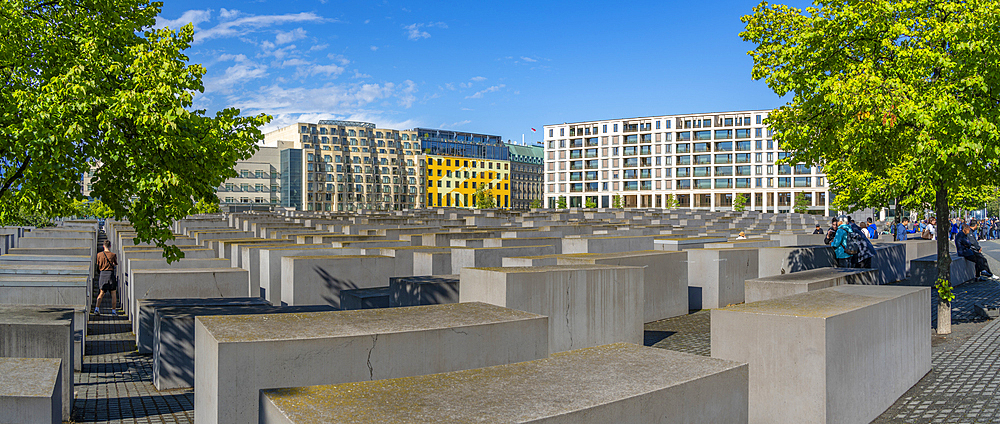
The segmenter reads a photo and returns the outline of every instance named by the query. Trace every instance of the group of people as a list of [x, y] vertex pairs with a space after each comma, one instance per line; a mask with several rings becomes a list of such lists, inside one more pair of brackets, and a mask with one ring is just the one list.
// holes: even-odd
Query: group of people
[[[835, 253], [839, 267], [856, 268], [871, 268], [871, 260], [875, 254], [875, 250], [870, 240], [878, 237], [877, 227], [870, 218], [864, 227], [859, 226], [851, 217], [846, 215], [832, 220], [831, 225], [823, 242], [835, 248]], [[818, 224], [814, 234], [821, 234], [821, 228]]]
[[[842, 216], [832, 220], [830, 227], [823, 242], [834, 248], [839, 267], [871, 268], [871, 260], [876, 251], [870, 241], [878, 238], [879, 234], [876, 224], [869, 218], [865, 227], [860, 226], [849, 216]], [[982, 222], [972, 219], [967, 222], [959, 217], [951, 220], [950, 240], [954, 240], [957, 254], [975, 264], [977, 278], [984, 280], [1000, 280], [999, 276], [993, 275], [978, 240], [988, 240], [996, 234], [1000, 221], [995, 219]], [[937, 240], [936, 218], [932, 217], [911, 226], [908, 218], [904, 217], [901, 222], [894, 225], [889, 232], [896, 240], [909, 240], [911, 234], [915, 234], [914, 238]], [[821, 228], [818, 224], [813, 234], [822, 234]]]

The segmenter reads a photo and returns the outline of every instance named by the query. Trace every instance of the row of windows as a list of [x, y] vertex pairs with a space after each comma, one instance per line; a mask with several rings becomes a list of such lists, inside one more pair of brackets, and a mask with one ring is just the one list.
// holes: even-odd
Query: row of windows
[[[478, 173], [475, 171], [471, 171], [471, 178], [493, 179], [495, 174], [497, 179], [506, 180], [508, 175], [505, 173], [497, 173], [482, 171]], [[442, 169], [437, 169], [437, 176], [440, 177], [470, 178], [470, 171], [458, 171], [444, 170], [444, 174], [442, 174]], [[431, 170], [429, 175], [433, 176], [434, 170]]]
[[[494, 186], [494, 183], [482, 183], [477, 188], [477, 182], [473, 181], [471, 183], [471, 188], [474, 189], [480, 188], [485, 186], [486, 188], [491, 189], [495, 188], [499, 190], [501, 186], [499, 182]], [[452, 181], [448, 180], [438, 180], [436, 186], [439, 188], [452, 188]], [[454, 188], [460, 188], [460, 183], [462, 184], [462, 188], [470, 188], [469, 181], [460, 182], [456, 181], [454, 183]], [[505, 183], [502, 186], [504, 190], [509, 190], [509, 184]], [[434, 187], [434, 181], [428, 181], [428, 187]]]
[[[321, 144], [339, 144], [345, 146], [357, 146], [382, 147], [409, 149], [420, 150], [420, 143], [416, 142], [412, 143], [408, 142], [402, 142], [398, 143], [393, 140], [366, 140], [362, 139], [360, 142], [355, 138], [343, 138], [339, 139], [335, 137], [325, 137], [302, 135], [302, 143]], [[336, 149], [340, 146], [333, 146]], [[314, 147], [319, 149], [319, 146]]]
[[[473, 160], [471, 163], [471, 168], [494, 169], [494, 162], [486, 162]], [[436, 161], [437, 166], [452, 166], [453, 159], [447, 159], [437, 158]], [[454, 159], [454, 165], [469, 168], [470, 160], [464, 160]], [[509, 169], [509, 163], [503, 163], [503, 169]], [[501, 169], [501, 164], [496, 162], [496, 169]], [[434, 163], [434, 159], [430, 159], [432, 166]]]
[[327, 134], [338, 135], [354, 137], [394, 138], [397, 134], [401, 140], [410, 140], [410, 135], [405, 133], [399, 134], [377, 131], [371, 131], [348, 129], [339, 129], [334, 128], [318, 127], [300, 126], [300, 133], [305, 134], [319, 134], [323, 135]]
[[[439, 206], [473, 207], [475, 199], [468, 194], [454, 193], [445, 194], [439, 193], [435, 194], [429, 193], [427, 198], [428, 206]], [[509, 208], [510, 195], [497, 195], [495, 201], [495, 206], [503, 208]]]
[[[671, 128], [671, 119], [663, 119], [650, 122], [635, 123], [629, 122], [622, 122], [623, 132], [650, 131], [653, 124], [657, 130]], [[678, 129], [701, 128], [709, 128], [713, 126], [713, 119], [695, 119], [675, 118]], [[740, 116], [738, 117], [716, 117], [715, 126], [752, 126], [750, 116]], [[598, 124], [585, 124], [585, 126], [574, 126], [569, 129], [570, 136], [598, 135]], [[763, 115], [757, 114], [755, 118], [756, 125], [763, 125]], [[608, 133], [608, 124], [601, 124], [601, 133]], [[612, 132], [618, 132], [619, 124], [615, 123], [611, 126]], [[566, 128], [560, 128], [559, 136], [565, 136]], [[550, 128], [547, 136], [554, 137], [554, 129]]]
[[[767, 150], [773, 150], [775, 146], [773, 140], [759, 140], [725, 141], [712, 143], [708, 142], [682, 143], [689, 140], [679, 140], [675, 147], [679, 153], [690, 152], [693, 147], [695, 152], [704, 151], [712, 151], [714, 145], [715, 151], [750, 151], [752, 142], [755, 146], [755, 150], [764, 150], [765, 142]], [[586, 147], [595, 147], [599, 145], [597, 142], [576, 142], [583, 139], [570, 139], [569, 149], [580, 149]], [[632, 136], [625, 136], [622, 144], [636, 144], [640, 140], [644, 143], [651, 143], [644, 138], [631, 138]], [[584, 150], [570, 150], [570, 153], [579, 155], [590, 154], [596, 155], [597, 148], [589, 148]], [[627, 146], [623, 149], [651, 149], [653, 146]], [[664, 144], [656, 148], [665, 148], [669, 154], [672, 144]], [[566, 148], [566, 140], [559, 140], [559, 149]], [[556, 140], [548, 140], [549, 148], [554, 150]], [[613, 140], [611, 144], [618, 145], [617, 140]], [[554, 153], [550, 149], [549, 153], [550, 159]], [[601, 145], [605, 146], [608, 144], [605, 140]], [[613, 147], [614, 151], [618, 152], [618, 147]], [[672, 141], [668, 136], [666, 142]], [[561, 155], [566, 153], [560, 151]]]
[[[715, 166], [713, 175], [713, 167], [708, 166], [700, 167], [685, 167], [658, 169], [625, 169], [620, 173], [616, 170], [612, 175], [612, 180], [623, 179], [630, 179], [651, 178], [655, 171], [656, 176], [670, 178], [673, 174], [678, 178], [693, 177], [730, 176], [754, 176], [765, 175], [763, 166], [754, 166], [755, 173], [751, 173], [751, 165], [742, 166]], [[604, 178], [599, 178], [598, 171], [588, 171], [584, 172], [569, 172], [569, 181], [577, 181], [607, 179], [607, 171], [604, 171]], [[809, 167], [802, 165], [797, 165], [794, 169], [796, 175], [807, 175], [811, 173]], [[778, 175], [792, 175], [792, 167], [784, 165], [778, 167]], [[774, 166], [767, 166], [767, 175], [774, 175]], [[548, 181], [555, 181], [555, 173], [550, 173]], [[565, 180], [566, 173], [560, 173], [560, 182]], [[817, 177], [821, 183], [824, 177]]]
[[[817, 176], [815, 186], [812, 177], [801, 177], [787, 178], [716, 178], [665, 180], [666, 181], [655, 180], [625, 181], [621, 183], [622, 190], [629, 191], [635, 190], [674, 189], [678, 190], [707, 189], [752, 188], [788, 188], [792, 187], [801, 188], [822, 186], [822, 178]], [[572, 182], [568, 184], [569, 192], [600, 191], [618, 190], [618, 183], [600, 182]], [[555, 193], [555, 184], [550, 184], [550, 191]], [[560, 191], [564, 191], [563, 184], [559, 184]]]

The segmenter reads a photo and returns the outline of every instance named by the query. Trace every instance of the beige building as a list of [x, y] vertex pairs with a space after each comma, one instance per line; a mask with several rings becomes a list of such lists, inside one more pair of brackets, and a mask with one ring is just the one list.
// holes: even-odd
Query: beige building
[[591, 203], [603, 208], [612, 206], [617, 195], [624, 207], [664, 207], [675, 200], [681, 208], [709, 210], [731, 210], [735, 197], [743, 195], [747, 209], [770, 212], [790, 212], [795, 206], [795, 200], [801, 194], [810, 212], [829, 215], [829, 191], [824, 173], [819, 167], [777, 164], [788, 155], [777, 147], [764, 121], [770, 110], [743, 111], [659, 116], [579, 122], [544, 126], [545, 170], [545, 206], [555, 207], [563, 197], [569, 207], [579, 207]]
[[278, 205], [302, 210], [325, 211], [381, 210], [398, 210], [423, 207], [426, 191], [422, 182], [425, 178], [426, 162], [415, 130], [379, 129], [372, 123], [352, 121], [322, 120], [317, 123], [297, 123], [265, 134], [265, 145], [278, 146], [278, 167], [280, 178], [278, 193]]
[[251, 210], [267, 210], [279, 204], [280, 182], [279, 156], [280, 148], [276, 146], [262, 146], [250, 159], [238, 161], [234, 168], [239, 176], [228, 179], [216, 189], [222, 210], [231, 212]]

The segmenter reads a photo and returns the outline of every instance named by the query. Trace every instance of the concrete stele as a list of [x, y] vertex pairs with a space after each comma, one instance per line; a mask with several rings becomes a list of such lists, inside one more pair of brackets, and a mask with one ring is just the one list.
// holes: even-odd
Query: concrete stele
[[464, 371], [378, 381], [264, 390], [261, 394], [260, 424], [442, 422], [503, 422], [565, 424], [641, 424], [661, 422], [680, 423], [741, 423], [747, 420], [747, 365], [738, 363], [631, 344], [618, 343], [557, 353], [545, 359]]
[[639, 267], [596, 265], [568, 265], [546, 267], [466, 268], [461, 271], [459, 298], [461, 302], [482, 302], [549, 316], [549, 348], [552, 353], [619, 342], [641, 343], [643, 339], [644, 284], [643, 269]]
[[10, 358], [0, 357], [0, 395], [0, 423], [40, 423], [57, 424], [62, 423], [62, 368], [60, 359], [48, 358]]
[[454, 304], [369, 310], [261, 315], [197, 317], [195, 326], [195, 421], [202, 424], [229, 423], [255, 423], [258, 416], [259, 389], [329, 384], [403, 377], [478, 368], [539, 359], [548, 355], [547, 317], [481, 303]]

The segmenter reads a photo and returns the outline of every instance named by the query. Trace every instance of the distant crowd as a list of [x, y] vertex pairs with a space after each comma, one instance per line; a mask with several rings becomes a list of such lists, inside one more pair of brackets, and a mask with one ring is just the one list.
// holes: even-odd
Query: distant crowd
[[[826, 232], [824, 243], [834, 248], [839, 267], [860, 268], [871, 268], [871, 260], [875, 254], [875, 249], [870, 240], [892, 237], [893, 241], [903, 241], [913, 239], [937, 240], [938, 235], [936, 218], [931, 217], [912, 224], [906, 216], [902, 221], [884, 225], [881, 231], [871, 218], [859, 225], [849, 216], [842, 216], [831, 220], [831, 226]], [[993, 217], [982, 220], [956, 218], [952, 219], [948, 234], [948, 239], [954, 241], [957, 255], [975, 263], [977, 276], [982, 279], [1000, 280], [990, 269], [986, 259], [981, 252], [980, 240], [992, 240], [1000, 238], [1000, 219]], [[824, 234], [821, 226], [817, 225], [814, 234]]]

